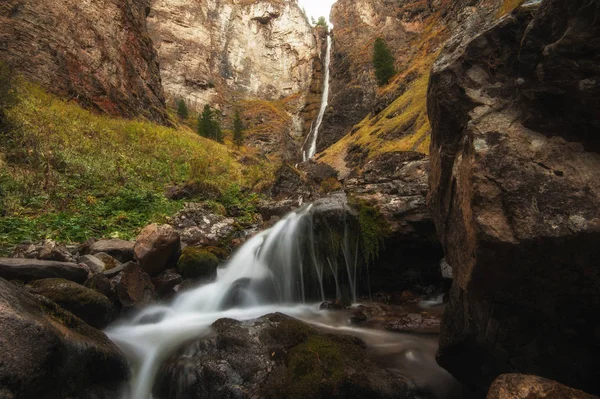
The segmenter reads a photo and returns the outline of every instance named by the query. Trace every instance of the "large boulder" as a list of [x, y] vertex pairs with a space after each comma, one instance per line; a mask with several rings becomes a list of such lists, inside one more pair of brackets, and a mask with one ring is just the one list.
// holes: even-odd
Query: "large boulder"
[[181, 249], [180, 238], [179, 234], [169, 225], [163, 225], [151, 224], [143, 229], [137, 238], [134, 248], [135, 257], [138, 262], [144, 271], [151, 275], [156, 275], [166, 269], [170, 262], [173, 262]]
[[499, 374], [513, 372], [535, 374], [593, 393], [600, 393], [600, 211], [600, 162], [598, 133], [600, 124], [600, 25], [600, 3], [592, 0], [544, 0], [538, 10], [530, 5], [495, 22], [468, 24], [451, 40], [434, 65], [428, 92], [428, 108], [433, 130], [431, 150], [430, 206], [454, 279], [449, 302], [442, 323], [438, 362], [465, 383], [484, 392]]
[[44, 296], [75, 315], [93, 327], [101, 329], [106, 327], [117, 315], [116, 311], [111, 301], [104, 295], [94, 290], [71, 281], [57, 278], [37, 280], [29, 284], [30, 291], [35, 294]]
[[0, 278], [0, 353], [2, 354], [0, 364], [0, 397], [9, 399], [24, 398], [97, 398], [118, 397], [120, 386], [125, 383], [129, 375], [129, 367], [125, 358], [119, 349], [101, 332], [93, 328], [44, 297], [33, 295]]
[[179, 212], [170, 219], [169, 223], [180, 235], [182, 242], [188, 245], [203, 245], [208, 246], [213, 245], [217, 245], [231, 237], [236, 231], [236, 222], [233, 218], [229, 218], [215, 213], [207, 208], [204, 204], [198, 203], [186, 203], [183, 210]]
[[536, 376], [519, 374], [505, 374], [498, 377], [493, 383], [487, 395], [487, 399], [526, 399], [530, 398], [563, 399], [597, 399], [597, 397], [544, 378]]
[[134, 263], [128, 263], [120, 274], [113, 278], [112, 283], [121, 306], [124, 311], [128, 311], [146, 306], [156, 299], [155, 290], [150, 277], [140, 266]]
[[205, 249], [193, 247], [186, 247], [183, 251], [177, 263], [177, 270], [185, 279], [204, 279], [209, 280], [215, 278], [219, 260], [214, 254]]
[[88, 278], [89, 268], [73, 263], [40, 260], [34, 259], [10, 258], [0, 258], [0, 277], [10, 280], [20, 280], [26, 282], [37, 279], [52, 278], [62, 278], [80, 283], [82, 283]]
[[132, 242], [119, 239], [110, 239], [106, 240], [100, 240], [92, 243], [89, 249], [89, 253], [93, 255], [100, 253], [105, 253], [123, 263], [130, 261], [134, 259], [134, 243]]
[[167, 360], [159, 371], [154, 388], [155, 397], [160, 398], [260, 398], [399, 398], [414, 398], [409, 381], [375, 364], [368, 358], [364, 343], [357, 338], [321, 333], [307, 324], [282, 314], [271, 314], [249, 322], [241, 322], [230, 319], [220, 319], [213, 324], [214, 336], [208, 339], [199, 340], [188, 344]]

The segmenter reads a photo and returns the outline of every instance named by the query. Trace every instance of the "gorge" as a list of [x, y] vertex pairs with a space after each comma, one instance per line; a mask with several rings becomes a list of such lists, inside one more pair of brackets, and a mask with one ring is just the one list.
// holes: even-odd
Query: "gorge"
[[[596, 0], [513, 1], [509, 0], [337, 0], [331, 9], [330, 24], [310, 20], [296, 0], [100, 0], [95, 2], [6, 0], [0, 4], [0, 398], [135, 398], [593, 398], [600, 394], [600, 252], [600, 145], [600, 2]], [[373, 43], [379, 38], [389, 47], [394, 73], [387, 83], [376, 80]], [[203, 124], [219, 134], [203, 135]]]

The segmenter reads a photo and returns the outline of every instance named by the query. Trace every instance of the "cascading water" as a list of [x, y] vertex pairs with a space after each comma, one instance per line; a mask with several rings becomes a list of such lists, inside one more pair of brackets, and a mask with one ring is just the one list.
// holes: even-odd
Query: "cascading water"
[[356, 300], [356, 289], [363, 272], [358, 266], [357, 250], [358, 239], [345, 221], [339, 222], [340, 213], [334, 213], [334, 217], [327, 219], [315, 214], [316, 206], [310, 205], [287, 216], [270, 229], [257, 234], [242, 246], [225, 266], [219, 269], [215, 281], [179, 295], [170, 306], [151, 306], [132, 319], [113, 326], [106, 333], [126, 354], [134, 366], [134, 374], [131, 387], [126, 396], [135, 399], [150, 399], [154, 377], [162, 361], [183, 342], [192, 338], [199, 338], [209, 334], [211, 324], [218, 319], [226, 317], [242, 320], [252, 319], [276, 311], [295, 316], [313, 308], [307, 301], [322, 301], [328, 296]]
[[329, 95], [329, 86], [330, 66], [332, 42], [331, 35], [327, 35], [327, 43], [325, 60], [324, 65], [324, 81], [322, 98], [319, 113], [313, 128], [307, 139], [310, 140], [308, 148], [303, 150], [303, 161], [306, 161], [314, 157], [316, 151], [317, 141], [320, 129], [328, 103]]

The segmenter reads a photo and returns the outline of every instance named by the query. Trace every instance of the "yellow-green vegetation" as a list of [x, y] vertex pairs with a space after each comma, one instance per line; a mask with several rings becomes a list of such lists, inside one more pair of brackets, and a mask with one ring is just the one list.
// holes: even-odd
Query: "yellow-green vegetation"
[[163, 194], [167, 186], [193, 181], [201, 182], [225, 191], [233, 185], [237, 187], [251, 187], [272, 179], [273, 167], [269, 162], [252, 158], [240, 152], [199, 136], [185, 126], [173, 128], [161, 126], [146, 121], [120, 119], [94, 113], [83, 109], [75, 103], [60, 99], [35, 86], [19, 82], [17, 104], [4, 111], [13, 129], [3, 132], [0, 142], [0, 252], [6, 251], [20, 241], [27, 239], [52, 238], [64, 241], [82, 241], [92, 236], [106, 236], [132, 238], [147, 223], [163, 220], [181, 207], [181, 201], [169, 201]]
[[371, 206], [364, 201], [351, 198], [351, 204], [358, 209], [358, 219], [360, 231], [360, 241], [363, 257], [366, 263], [370, 263], [376, 259], [383, 248], [384, 240], [388, 235], [390, 230], [387, 222], [376, 207]]
[[517, 8], [527, 0], [504, 0], [498, 12], [498, 15], [501, 16], [505, 15], [511, 12]]
[[192, 247], [186, 247], [183, 251], [177, 263], [177, 270], [185, 279], [210, 278], [214, 276], [219, 263], [217, 256], [208, 250]]

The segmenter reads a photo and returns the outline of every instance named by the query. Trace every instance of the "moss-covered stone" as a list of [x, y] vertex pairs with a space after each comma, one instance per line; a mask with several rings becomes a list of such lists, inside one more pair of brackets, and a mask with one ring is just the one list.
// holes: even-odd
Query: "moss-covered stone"
[[210, 279], [215, 277], [217, 268], [219, 264], [219, 260], [216, 255], [205, 249], [190, 247], [186, 247], [183, 251], [177, 263], [177, 271], [186, 279]]
[[111, 301], [104, 295], [96, 291], [71, 281], [57, 278], [37, 280], [28, 285], [32, 293], [46, 297], [83, 320], [90, 325], [97, 328], [103, 328], [116, 317], [116, 312]]
[[351, 204], [358, 210], [358, 219], [360, 231], [360, 238], [361, 248], [364, 260], [368, 263], [373, 261], [378, 257], [379, 253], [383, 248], [384, 239], [389, 235], [389, 225], [376, 207], [370, 205], [364, 201], [354, 199]]

